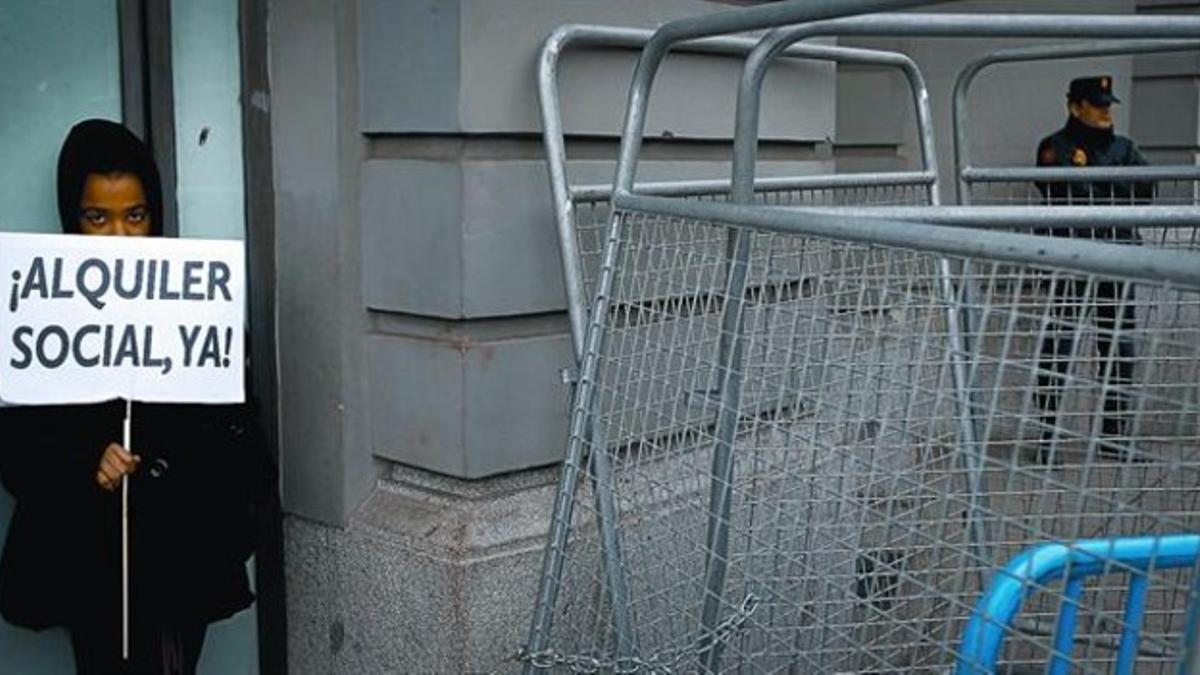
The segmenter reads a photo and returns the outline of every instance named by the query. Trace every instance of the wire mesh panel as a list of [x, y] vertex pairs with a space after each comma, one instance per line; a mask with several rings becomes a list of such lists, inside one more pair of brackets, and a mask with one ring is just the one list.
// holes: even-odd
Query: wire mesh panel
[[[1053, 203], [1084, 206], [1101, 205], [1130, 205], [1152, 203], [1163, 205], [1200, 205], [1200, 182], [1195, 179], [1174, 178], [1154, 181], [1154, 197], [1149, 200], [1135, 196], [1137, 191], [1129, 187], [1114, 190], [1111, 186], [1114, 181], [1102, 181], [1095, 185], [1081, 181], [1077, 189], [1064, 193], [1063, 197]], [[991, 179], [970, 181], [970, 203], [977, 205], [1039, 205], [1048, 203], [1043, 191], [1034, 181], [1024, 180]]]
[[[1018, 549], [1040, 542], [1125, 535], [1157, 535], [1196, 530], [1200, 508], [1197, 467], [1200, 436], [1197, 396], [1200, 368], [1200, 294], [1190, 290], [1034, 268], [994, 265], [979, 268], [968, 283], [975, 289], [971, 397], [985, 444], [984, 488], [995, 565], [1016, 556]], [[1139, 672], [1174, 672], [1190, 570], [1152, 574], [1153, 600], [1143, 627]], [[1106, 578], [1088, 587], [1081, 601], [1083, 628], [1076, 656], [1079, 669], [1109, 672], [1124, 622], [1126, 578]], [[1019, 625], [1031, 631], [1010, 641], [1006, 659], [1011, 664], [1044, 665], [1055, 618], [1063, 603], [1061, 591], [1036, 594]]]
[[[960, 636], [980, 594], [1009, 560], [1031, 545], [1091, 538], [1195, 531], [1200, 522], [1200, 293], [1195, 289], [982, 259], [949, 261], [926, 251], [765, 232], [752, 232], [744, 288], [730, 282], [731, 227], [632, 211], [619, 214], [611, 293], [600, 300], [602, 339], [592, 341], [595, 374], [578, 406], [568, 485], [574, 504], [555, 513], [569, 525], [545, 625], [547, 650], [527, 657], [535, 666], [576, 670], [790, 672], [947, 672], [960, 653]], [[1123, 629], [1126, 583], [1105, 572], [1088, 581], [1077, 601], [1067, 603], [1061, 583], [1040, 582], [1007, 632], [1000, 672], [1040, 671], [1055, 653], [1056, 616], [1065, 603], [1079, 608], [1078, 632], [1067, 637], [1074, 670], [1110, 673]], [[1180, 654], [1191, 568], [1161, 570], [1150, 562], [1146, 610], [1138, 625], [1138, 672], [1172, 672]], [[960, 341], [951, 308], [967, 309]], [[955, 363], [967, 363], [965, 386], [956, 382]], [[734, 335], [723, 314], [740, 308]], [[724, 446], [731, 450], [729, 471], [720, 469]], [[715, 506], [728, 490], [728, 512]], [[1112, 574], [1129, 571], [1113, 561]]]
[[[781, 184], [759, 184], [754, 191], [756, 203], [767, 205], [792, 206], [921, 206], [931, 204], [932, 180], [912, 181], [921, 174], [915, 173], [899, 174], [850, 186], [836, 184], [798, 187]], [[589, 196], [575, 199], [574, 212], [577, 244], [583, 267], [583, 283], [588, 299], [593, 298], [595, 282], [598, 278], [605, 241], [612, 211], [607, 195]], [[724, 202], [728, 200], [728, 187], [719, 190], [707, 189], [701, 184], [694, 184], [692, 191], [688, 194], [686, 184], [681, 184], [685, 193], [675, 190], [675, 195], [687, 199]]]
[[[974, 205], [1001, 205], [1032, 206], [1048, 204], [1067, 206], [1139, 206], [1151, 204], [1161, 206], [1200, 206], [1200, 179], [1171, 178], [1139, 183], [1144, 187], [1140, 190], [1137, 183], [1105, 181], [1074, 181], [1068, 190], [1065, 183], [1051, 184], [1061, 188], [1055, 192], [1046, 190], [1046, 184], [1025, 180], [993, 179], [972, 179], [966, 182], [968, 193], [962, 201]], [[1191, 226], [1167, 228], [1138, 227], [1137, 240], [1155, 247], [1200, 250], [1200, 223]], [[1059, 235], [1099, 239], [1135, 239], [1130, 233], [1103, 228], [1095, 228], [1068, 232], [1054, 232]]]

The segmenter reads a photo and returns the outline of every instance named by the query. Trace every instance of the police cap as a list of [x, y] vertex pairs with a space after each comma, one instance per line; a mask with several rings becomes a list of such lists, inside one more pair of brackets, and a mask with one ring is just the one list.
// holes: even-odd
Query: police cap
[[1112, 92], [1112, 77], [1107, 75], [1079, 78], [1071, 80], [1067, 95], [1068, 101], [1076, 101], [1085, 100], [1094, 105], [1102, 106], [1121, 102]]

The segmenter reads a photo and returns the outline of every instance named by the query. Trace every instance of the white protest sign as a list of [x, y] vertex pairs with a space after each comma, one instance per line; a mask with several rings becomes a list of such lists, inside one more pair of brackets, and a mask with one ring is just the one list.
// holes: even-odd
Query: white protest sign
[[243, 401], [245, 272], [243, 244], [237, 241], [64, 235], [0, 234], [0, 281], [6, 286], [0, 311], [0, 402], [22, 404], [88, 403], [118, 398], [142, 401], [219, 403]]

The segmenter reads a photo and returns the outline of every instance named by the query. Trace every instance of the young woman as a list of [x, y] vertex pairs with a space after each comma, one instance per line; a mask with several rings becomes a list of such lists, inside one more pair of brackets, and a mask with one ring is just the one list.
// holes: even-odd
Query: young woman
[[[132, 449], [121, 447], [124, 401], [85, 405], [0, 408], [0, 434], [6, 440], [0, 454], [0, 480], [17, 501], [0, 565], [0, 612], [10, 623], [35, 629], [63, 624], [70, 632], [77, 668], [80, 674], [186, 674], [195, 672], [208, 623], [230, 616], [253, 603], [245, 567], [258, 535], [256, 509], [272, 492], [275, 479], [259, 428], [249, 405], [132, 404]], [[60, 218], [63, 232], [97, 236], [160, 236], [162, 201], [159, 173], [146, 146], [122, 125], [102, 120], [86, 120], [72, 128], [60, 152], [57, 183]], [[129, 479], [130, 579], [130, 654], [127, 662], [121, 655], [122, 621], [121, 480]]]

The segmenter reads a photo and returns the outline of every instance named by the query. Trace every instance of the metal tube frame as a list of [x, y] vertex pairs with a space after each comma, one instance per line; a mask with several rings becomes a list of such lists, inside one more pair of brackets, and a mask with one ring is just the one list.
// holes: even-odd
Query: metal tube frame
[[[1081, 175], [1079, 168], [1058, 172], [1052, 167], [996, 172], [992, 169], [980, 170], [970, 166], [968, 95], [975, 78], [986, 68], [996, 65], [1033, 61], [1058, 60], [1103, 56], [1162, 53], [1200, 50], [1200, 40], [1126, 40], [1071, 44], [1044, 45], [996, 51], [971, 62], [962, 68], [955, 82], [952, 100], [952, 119], [954, 139], [954, 161], [958, 192], [958, 203], [970, 204], [970, 184], [990, 180], [1031, 180], [1090, 181], [1099, 177]], [[1124, 171], [1104, 172], [1111, 179], [1144, 179], [1152, 173], [1159, 179], [1182, 178], [1200, 179], [1200, 167], [1193, 166], [1165, 167], [1152, 167], [1155, 171], [1147, 172], [1148, 167], [1120, 167]], [[1059, 178], [1058, 173], [1070, 174]]]
[[[1074, 593], [1076, 601], [1084, 577], [1123, 573], [1131, 577], [1131, 596], [1136, 595], [1138, 585], [1144, 594], [1147, 571], [1194, 567], [1200, 550], [1200, 536], [1189, 534], [1082, 540], [1066, 543], [1047, 543], [1026, 550], [1011, 560], [985, 595], [980, 598], [963, 633], [954, 673], [958, 675], [995, 671], [1006, 628], [1015, 624], [1014, 620], [1027, 596], [1037, 587], [1057, 579], [1067, 579], [1067, 599]], [[1064, 657], [1073, 649], [1074, 616], [1079, 608], [1075, 603], [1065, 599], [1060, 609], [1059, 627], [1056, 631], [1055, 655], [1050, 664], [1050, 672], [1066, 672], [1069, 665]], [[1129, 673], [1136, 647], [1136, 635], [1129, 635], [1129, 613], [1127, 613], [1119, 658], [1124, 662], [1124, 667], [1118, 666], [1116, 673]], [[1126, 609], [1136, 608], [1132, 602]]]
[[[1136, 278], [1166, 280], [1182, 286], [1200, 289], [1200, 270], [1194, 255], [1176, 252], [1148, 251], [1109, 243], [1061, 240], [1046, 240], [1005, 232], [980, 231], [967, 238], [956, 236], [944, 226], [885, 220], [863, 220], [829, 211], [751, 208], [734, 204], [694, 204], [656, 197], [624, 196], [616, 201], [621, 208], [741, 227], [757, 227], [765, 230], [911, 248], [964, 257], [988, 256], [1013, 262], [1036, 260], [1048, 264], [1106, 276], [1125, 275]], [[1196, 605], [1192, 605], [1189, 625], [1194, 631]], [[1189, 658], [1195, 657], [1189, 641]]]
[[[695, 203], [659, 197], [621, 195], [613, 202], [618, 208], [729, 225], [739, 229], [739, 245], [749, 228], [911, 248], [967, 258], [983, 256], [1014, 262], [1038, 261], [1044, 264], [1107, 276], [1119, 276], [1170, 281], [1182, 287], [1200, 288], [1200, 267], [1194, 254], [1170, 251], [1155, 251], [1109, 243], [1033, 237], [1001, 231], [977, 231], [969, 238], [957, 237], [945, 226], [885, 219], [866, 219], [845, 215], [837, 210], [797, 209], [752, 207], [742, 204]], [[714, 476], [713, 493], [721, 529], [728, 530], [732, 462], [724, 455], [713, 463], [724, 472]], [[719, 601], [719, 572], [708, 571], [704, 621]], [[700, 665], [705, 672], [714, 672], [719, 668], [720, 645], [713, 645]], [[724, 424], [719, 425], [720, 452], [731, 452], [725, 439], [733, 436]], [[722, 532], [710, 533], [709, 538], [711, 551], [722, 551]], [[736, 397], [740, 390], [727, 371], [727, 397]], [[741, 357], [740, 335], [733, 351], [735, 361]], [[723, 572], [723, 551], [714, 557]], [[732, 411], [723, 397], [722, 412]], [[727, 303], [735, 303], [737, 296], [729, 296]]]
[[[552, 198], [568, 300], [568, 309], [576, 358], [580, 360], [586, 325], [586, 296], [574, 225], [574, 207], [576, 203], [609, 200], [615, 189], [611, 183], [595, 185], [572, 185], [568, 179], [565, 137], [557, 79], [561, 55], [569, 49], [585, 47], [641, 49], [655, 33], [651, 30], [597, 25], [568, 24], [558, 28], [547, 38], [540, 53], [538, 75], [539, 100]], [[904, 54], [878, 50], [815, 45], [795, 45], [783, 51], [782, 57], [811, 60], [891, 66], [903, 72], [912, 90], [921, 144], [922, 171], [761, 178], [755, 184], [756, 189], [795, 190], [887, 185], [932, 185], [936, 179], [937, 158], [934, 145], [928, 87], [914, 60]], [[635, 192], [645, 194], [689, 196], [727, 194], [733, 185], [729, 179], [637, 183]], [[755, 39], [720, 36], [684, 42], [673, 49], [678, 53], [745, 56], [759, 43]]]
[[622, 193], [614, 196], [614, 205], [623, 210], [708, 222], [734, 227], [922, 251], [963, 258], [981, 257], [1006, 262], [1061, 268], [1076, 273], [1170, 283], [1175, 287], [1200, 290], [1200, 267], [1196, 253], [1125, 245], [1110, 242], [1034, 236], [1003, 231], [979, 230], [964, 238], [960, 228], [883, 218], [863, 218], [812, 209], [787, 209], [708, 202], [696, 202], [660, 197]]
[[[733, 183], [735, 194], [744, 193], [738, 186], [753, 186], [760, 89], [765, 63], [792, 43], [820, 34], [898, 34], [958, 37], [1200, 37], [1200, 18], [1190, 17], [1137, 16], [1125, 17], [1031, 15], [880, 15], [825, 21], [831, 17], [927, 4], [908, 0], [796, 0], [669, 23], [657, 30], [642, 52], [631, 85], [612, 196], [613, 212], [596, 301], [585, 345], [570, 445], [578, 453], [585, 419], [595, 393], [593, 384], [603, 343], [604, 323], [623, 227], [620, 208], [707, 220], [741, 228], [749, 227], [905, 247], [917, 246], [950, 255], [982, 255], [1019, 262], [1035, 261], [1082, 271], [1170, 281], [1185, 286], [1200, 287], [1200, 274], [1193, 256], [1170, 251], [1145, 251], [1096, 242], [1029, 241], [1030, 237], [1004, 232], [980, 232], [966, 241], [951, 228], [889, 220], [862, 219], [750, 207], [744, 204], [693, 203], [633, 193], [650, 89], [660, 64], [672, 45], [690, 39], [808, 20], [806, 25], [770, 31], [748, 59], [739, 92]], [[531, 630], [530, 649], [542, 647], [549, 629], [536, 622]], [[724, 573], [710, 574], [706, 594], [723, 593]], [[710, 648], [701, 663], [715, 664], [720, 655]], [[713, 504], [709, 515], [717, 517], [729, 504]], [[710, 551], [710, 561], [724, 566], [724, 557]], [[539, 613], [546, 610], [546, 592], [541, 589]], [[569, 521], [556, 517], [554, 526], [565, 528]], [[725, 373], [740, 369], [740, 364], [729, 363]], [[725, 473], [714, 463], [714, 478]], [[728, 528], [727, 518], [717, 526]]]
[[1200, 564], [1193, 566], [1192, 577], [1192, 582], [1188, 600], [1188, 611], [1184, 633], [1184, 653], [1179, 663], [1178, 675], [1197, 675], [1200, 671]]
[[[707, 531], [705, 590], [701, 614], [700, 645], [702, 649], [698, 665], [702, 672], [719, 672], [723, 645], [711, 639], [719, 620], [728, 565], [728, 530], [731, 517], [734, 451], [733, 445], [740, 405], [742, 380], [739, 376], [744, 364], [745, 337], [744, 298], [752, 239], [750, 231], [731, 229], [727, 249], [726, 275], [727, 283], [717, 357], [717, 382], [709, 396], [720, 398], [711, 473], [709, 520]], [[923, 169], [933, 180], [928, 182], [932, 203], [938, 203], [937, 166], [928, 91], [920, 72], [909, 58], [894, 60], [903, 70], [913, 91], [921, 140]], [[747, 177], [738, 162], [743, 160], [736, 151], [736, 135], [731, 200], [735, 204], [753, 203], [755, 182], [752, 173]], [[882, 181], [894, 186], [890, 176], [882, 176]], [[870, 182], [860, 175], [859, 180], [866, 184], [882, 184]]]
[[891, 220], [983, 229], [1022, 229], [1031, 228], [1090, 229], [1095, 227], [1152, 228], [1176, 228], [1195, 227], [1200, 220], [1200, 207], [1180, 206], [1090, 206], [1071, 207], [1051, 206], [1013, 207], [1001, 206], [947, 206], [925, 207], [920, 206], [804, 207], [768, 206], [769, 209], [829, 215], [842, 215], [863, 218], [883, 218]]
[[[1050, 45], [1001, 50], [984, 56], [964, 66], [956, 79], [952, 99], [953, 150], [958, 204], [968, 205], [972, 203], [971, 184], [983, 182], [1053, 181], [1062, 182], [1089, 182], [1097, 180], [1200, 180], [1200, 165], [1118, 167], [1070, 167], [979, 168], [970, 165], [968, 94], [973, 83], [983, 69], [996, 65], [1045, 60], [1060, 60], [1100, 56], [1163, 53], [1200, 50], [1200, 40], [1159, 40], [1094, 42], [1082, 44]], [[1200, 606], [1194, 589], [1189, 604], [1188, 621], [1185, 630], [1185, 658], [1179, 662], [1179, 674], [1200, 675]], [[1088, 207], [1071, 207], [1072, 219], [1082, 225], [1082, 213], [1078, 219], [1073, 216]], [[1198, 220], [1193, 216], [1188, 223], [1179, 221], [1178, 226], [1194, 225]], [[1152, 218], [1156, 226], [1172, 226]], [[1195, 578], [1194, 586], [1200, 589], [1200, 574]], [[1139, 206], [1139, 213], [1144, 213], [1149, 209]]]
[[[1181, 180], [1200, 180], [1200, 165], [1145, 165], [1139, 166], [1083, 167], [965, 167], [959, 175], [969, 183], [991, 180], [1010, 181], [1035, 181], [1078, 182], [1136, 180], [1158, 181]], [[1073, 206], [1070, 208], [1086, 208], [1083, 206]]]
[[[726, 301], [722, 311], [722, 325], [717, 372], [721, 380], [720, 399], [713, 458], [707, 542], [705, 584], [700, 629], [701, 651], [698, 664], [702, 672], [719, 672], [722, 644], [711, 640], [718, 621], [727, 573], [728, 533], [732, 504], [733, 450], [741, 392], [739, 373], [743, 367], [744, 331], [743, 302], [751, 240], [750, 231], [740, 230], [733, 235], [728, 248]], [[666, 49], [655, 51], [655, 39], [646, 47], [635, 71], [615, 183], [614, 208], [623, 194], [632, 188], [644, 125], [650, 83]], [[740, 128], [735, 128], [731, 202], [735, 204], [748, 204], [753, 200], [754, 162], [757, 149], [757, 132], [748, 150]], [[791, 20], [817, 20], [817, 2], [809, 2], [807, 8], [798, 3], [785, 3], [799, 14], [804, 8], [814, 13], [795, 17]], [[865, 11], [887, 7], [893, 8], [924, 3], [848, 3], [866, 5]], [[744, 72], [738, 102], [740, 115], [746, 81]], [[931, 187], [932, 199], [937, 203], [937, 181]], [[754, 93], [761, 91], [761, 76]], [[923, 127], [922, 131], [932, 133], [931, 128]], [[739, 29], [767, 27], [755, 25]]]
[[[1200, 20], [1196, 17], [1140, 16], [899, 14], [880, 14], [812, 23], [769, 31], [747, 61], [739, 91], [735, 137], [735, 181], [753, 181], [763, 78], [770, 61], [784, 49], [802, 40], [820, 35], [870, 35], [875, 34], [940, 37], [1200, 37]], [[956, 385], [960, 434], [960, 454], [967, 467], [971, 500], [969, 523], [972, 542], [985, 556], [991, 539], [980, 516], [982, 492], [982, 458], [978, 451], [981, 432], [975, 419], [971, 392], [968, 336], [973, 335], [972, 316], [960, 306], [972, 306], [970, 284], [964, 285], [960, 304], [948, 260], [941, 261], [942, 287], [947, 314], [953, 374]], [[967, 260], [960, 275], [968, 278]]]
[[[597, 363], [604, 347], [605, 332], [604, 327], [613, 281], [613, 271], [619, 258], [620, 240], [612, 235], [618, 230], [613, 226], [605, 250], [605, 258], [594, 311], [591, 317], [575, 392], [576, 401], [572, 411], [566, 461], [557, 494], [550, 527], [549, 542], [544, 558], [535, 610], [526, 647], [527, 653], [535, 655], [545, 649], [551, 628], [558, 590], [557, 580], [561, 578], [570, 523], [574, 508], [574, 489], [579, 477], [579, 461], [582, 456], [585, 438], [592, 436], [590, 418], [594, 413]], [[618, 633], [618, 653], [625, 659], [625, 646], [630, 644], [629, 627], [624, 627], [625, 634]], [[605, 567], [611, 565], [610, 555], [618, 552], [614, 547], [602, 544], [605, 548]], [[526, 662], [524, 671], [531, 674], [536, 668], [532, 660]], [[603, 451], [592, 450], [591, 458], [605, 457]], [[603, 483], [599, 475], [603, 469], [597, 467], [597, 484]], [[597, 490], [598, 506], [602, 503]], [[614, 605], [614, 613], [621, 611]]]
[[762, 81], [768, 64], [784, 50], [797, 42], [823, 35], [869, 35], [946, 37], [1158, 38], [1200, 38], [1200, 17], [1155, 15], [1119, 16], [1028, 14], [877, 14], [821, 21], [771, 30], [747, 60], [740, 88], [735, 139], [742, 139], [741, 149], [743, 170], [753, 174], [754, 145], [757, 140]]
[[635, 69], [627, 105], [617, 169], [614, 184], [618, 192], [633, 192], [637, 163], [644, 130], [650, 90], [664, 56], [673, 46], [691, 39], [770, 28], [791, 23], [819, 21], [832, 18], [933, 4], [943, 0], [789, 0], [773, 4], [669, 22], [660, 27], [646, 45]]
[[[1090, 182], [1097, 180], [1200, 180], [1200, 167], [1193, 166], [1119, 167], [1070, 167], [977, 168], [970, 165], [969, 123], [968, 95], [973, 82], [984, 69], [999, 64], [1047, 60], [1057, 60], [1123, 54], [1165, 53], [1200, 49], [1200, 41], [1156, 40], [1131, 41], [1127, 40], [1060, 45], [1048, 45], [1001, 50], [984, 56], [966, 65], [956, 79], [952, 98], [953, 154], [958, 204], [968, 205], [973, 202], [972, 184], [993, 181], [1009, 182], [1028, 181]], [[1071, 208], [1072, 216], [1055, 218], [1059, 223], [1068, 219], [1085, 228], [1079, 208]], [[1189, 632], [1189, 645], [1197, 639]], [[1198, 608], [1192, 607], [1189, 612], [1194, 614]], [[1184, 664], [1180, 663], [1180, 672], [1184, 672]]]
[[[744, 299], [746, 276], [752, 241], [750, 231], [731, 230], [727, 250], [727, 283], [718, 350], [717, 383], [710, 395], [719, 399], [711, 474], [709, 520], [706, 537], [705, 590], [701, 614], [700, 643], [702, 650], [698, 664], [702, 672], [719, 672], [723, 645], [710, 640], [719, 620], [727, 573], [728, 534], [732, 505], [733, 465], [733, 445], [741, 396], [741, 380], [738, 376], [743, 367], [745, 342]], [[928, 177], [932, 203], [938, 203], [937, 159], [928, 89], [919, 70], [910, 58], [896, 56], [889, 60], [904, 72], [913, 93], [921, 141], [923, 178]], [[753, 203], [755, 182], [752, 171], [749, 175], [739, 163], [747, 160], [736, 151], [738, 139], [736, 134], [731, 197], [734, 204]], [[892, 176], [857, 176], [860, 184], [896, 184]]]
[[[874, 24], [879, 17], [902, 24], [919, 21], [922, 15], [876, 15], [820, 22], [816, 11], [806, 17], [789, 17], [793, 21], [816, 21], [789, 29], [772, 29], [748, 58], [739, 87], [734, 146], [733, 186], [734, 202], [742, 201], [753, 191], [761, 88], [767, 62], [788, 46], [823, 29], [839, 33], [838, 25], [859, 23], [867, 33], [879, 30]], [[672, 38], [700, 37], [702, 20], [664, 25], [646, 47], [636, 69], [627, 108], [627, 116], [615, 183], [614, 207], [633, 188], [650, 87], [654, 75]], [[722, 424], [719, 417], [713, 464], [713, 502], [710, 509], [710, 543], [721, 544], [728, 529], [732, 472], [732, 432], [737, 425]], [[950, 327], [956, 387], [966, 393], [966, 347], [959, 328], [965, 317], [959, 315], [948, 260], [941, 264]], [[739, 316], [730, 318], [730, 313], [740, 314], [743, 289], [730, 284], [722, 319], [723, 339], [733, 327], [734, 349], [721, 348], [719, 374], [740, 371], [741, 350], [737, 348], [743, 326]], [[723, 595], [726, 563], [724, 550], [709, 550], [701, 637], [710, 634], [716, 623], [710, 606]], [[958, 15], [931, 15], [930, 30], [961, 35], [964, 24], [988, 31], [1006, 27], [992, 17], [968, 16], [965, 21]], [[965, 447], [975, 448], [977, 444], [969, 401], [960, 407], [960, 425]], [[976, 452], [964, 454], [970, 468], [972, 495], [978, 497], [981, 468]], [[741, 390], [722, 389], [721, 417], [732, 415], [738, 406], [737, 395]], [[712, 645], [701, 656], [701, 666], [711, 672], [717, 670], [720, 656], [719, 645]], [[978, 508], [972, 508], [972, 537], [978, 544], [989, 539], [980, 529], [982, 520], [974, 515]], [[731, 249], [748, 259], [749, 246], [743, 242], [750, 234], [740, 231]], [[724, 27], [729, 32], [770, 26], [751, 20]], [[747, 261], [737, 256], [730, 263], [730, 279], [744, 281], [744, 276], [735, 271]], [[766, 10], [777, 8], [803, 10], [798, 4], [789, 3], [757, 10], [754, 18], [766, 18]], [[935, 184], [932, 196], [934, 205], [941, 203]], [[1050, 23], [1053, 30], [1062, 31], [1064, 24]], [[620, 218], [613, 218], [614, 232], [620, 227]], [[714, 21], [704, 28], [717, 29]], [[882, 8], [884, 2], [869, 9]], [[1077, 21], [1073, 33], [1078, 33]]]
[[[873, 172], [757, 178], [754, 185], [755, 190], [810, 190], [869, 187], [874, 186], [932, 186], [936, 179], [934, 171], [927, 169], [920, 171]], [[729, 179], [704, 179], [684, 181], [638, 182], [634, 191], [638, 194], [675, 197], [730, 194], [732, 184]], [[614, 192], [612, 184], [586, 184], [569, 188], [574, 202], [604, 201], [610, 200]]]
[[[570, 46], [641, 47], [655, 36], [650, 30], [575, 25], [558, 28], [545, 42], [539, 62], [538, 81], [545, 144], [568, 301], [568, 307], [577, 366], [584, 372], [587, 312], [582, 269], [574, 227], [574, 205], [577, 200], [610, 197], [614, 189], [590, 187], [576, 194], [567, 180], [565, 143], [557, 85], [558, 64], [563, 51]], [[612, 490], [612, 468], [604, 452], [593, 452], [594, 486], [606, 579], [612, 598], [619, 664], [636, 654], [636, 639], [628, 612], [628, 590], [624, 580], [622, 547], [616, 523], [618, 516]], [[556, 502], [535, 614], [526, 648], [533, 654], [544, 648], [551, 626], [567, 541], [582, 450], [574, 429]], [[800, 44], [783, 55], [807, 59], [892, 65], [903, 69], [912, 87], [924, 138], [932, 139], [927, 88], [914, 62], [906, 56], [889, 52]], [[930, 144], [921, 148], [926, 171], [863, 176], [850, 180], [804, 176], [764, 180], [762, 185], [778, 188], [830, 187], [843, 185], [890, 184], [933, 184], [936, 179], [934, 147]], [[758, 43], [753, 39], [720, 37], [684, 43], [677, 50], [690, 53], [747, 54]], [[717, 193], [729, 190], [730, 181], [689, 181], [639, 186], [668, 193]], [[581, 386], [577, 392], [580, 402], [593, 398], [591, 380], [586, 390]], [[592, 426], [584, 420], [583, 433], [596, 445]], [[609, 292], [601, 287], [596, 303]], [[606, 252], [615, 245], [611, 237]]]

